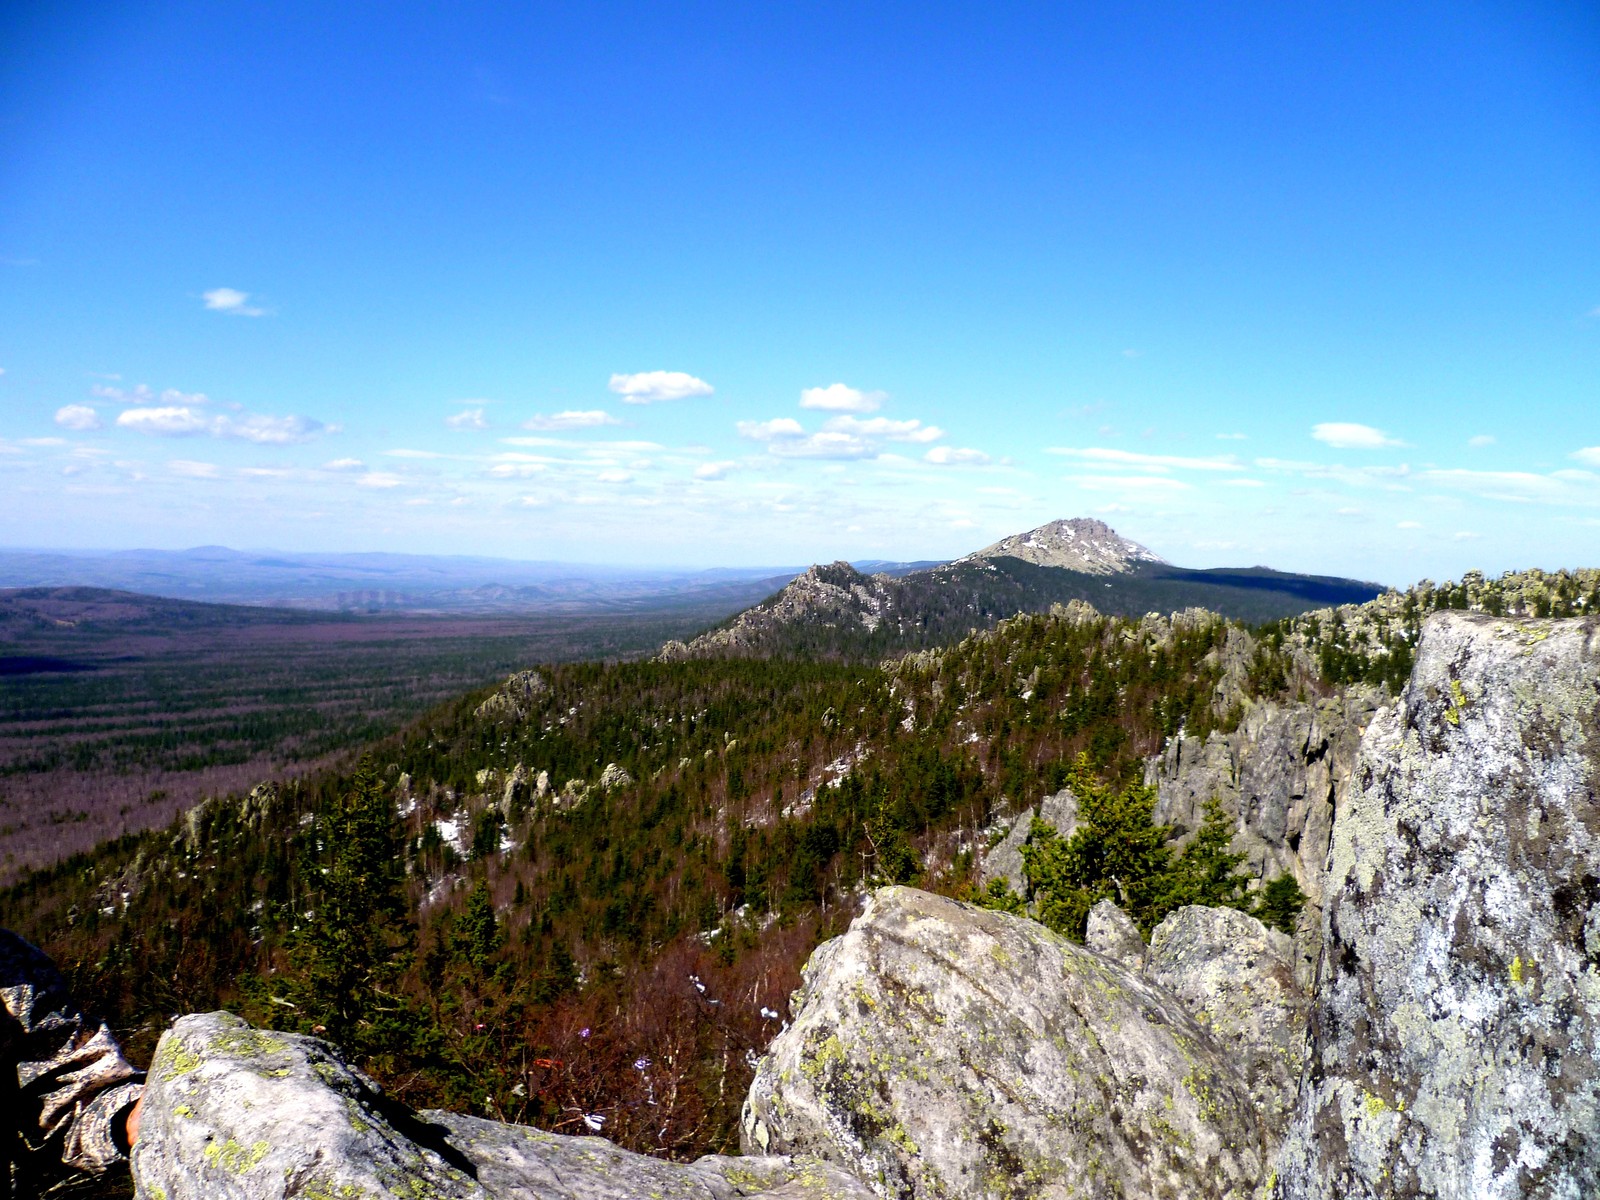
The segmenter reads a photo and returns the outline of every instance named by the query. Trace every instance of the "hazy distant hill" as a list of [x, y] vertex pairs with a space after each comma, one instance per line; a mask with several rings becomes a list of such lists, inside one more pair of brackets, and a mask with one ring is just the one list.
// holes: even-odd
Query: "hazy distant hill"
[[1195, 570], [1173, 566], [1095, 519], [1057, 520], [946, 564], [894, 576], [883, 573], [866, 575], [844, 562], [810, 568], [775, 594], [689, 642], [668, 644], [664, 657], [807, 655], [873, 657], [947, 642], [1016, 614], [1048, 610], [1051, 605], [1081, 599], [1106, 614], [1129, 615], [1203, 607], [1247, 624], [1271, 621], [1321, 607], [1369, 601], [1386, 590], [1378, 584], [1340, 578], [1291, 574], [1260, 567]]
[[267, 605], [338, 612], [526, 613], [658, 610], [676, 603], [733, 608], [756, 601], [792, 578], [799, 570], [779, 568], [651, 569], [478, 557], [387, 554], [297, 554], [208, 546], [179, 551], [139, 550], [104, 552], [0, 549], [0, 588], [88, 586], [213, 603]]

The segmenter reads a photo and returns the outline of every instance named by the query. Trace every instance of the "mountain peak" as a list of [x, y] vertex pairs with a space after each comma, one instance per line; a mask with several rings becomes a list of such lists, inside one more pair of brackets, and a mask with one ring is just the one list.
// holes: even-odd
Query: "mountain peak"
[[956, 561], [961, 562], [1010, 556], [1040, 566], [1054, 567], [1090, 574], [1125, 574], [1135, 562], [1163, 563], [1163, 559], [1139, 544], [1121, 536], [1106, 523], [1091, 517], [1054, 520], [1028, 532], [1012, 535]]

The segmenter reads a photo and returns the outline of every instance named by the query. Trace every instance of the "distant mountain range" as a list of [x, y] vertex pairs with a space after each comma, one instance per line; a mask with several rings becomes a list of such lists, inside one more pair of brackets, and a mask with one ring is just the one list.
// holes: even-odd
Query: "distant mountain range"
[[1379, 584], [1340, 578], [1283, 573], [1263, 567], [1198, 570], [1176, 567], [1097, 520], [1067, 518], [1007, 538], [952, 562], [898, 573], [865, 574], [846, 562], [815, 566], [766, 599], [688, 643], [672, 642], [663, 648], [663, 657], [776, 656], [874, 657], [944, 643], [1021, 612], [1047, 610], [1052, 604], [1080, 600], [1107, 614], [1130, 615], [1202, 607], [1247, 623], [1263, 623], [1325, 606], [1368, 601], [1387, 590]]
[[[263, 551], [252, 552], [212, 546], [179, 551], [141, 550], [102, 552], [0, 550], [0, 588], [94, 587], [210, 603], [263, 605], [330, 612], [475, 614], [630, 611], [721, 603], [734, 607], [761, 599], [799, 573], [799, 568], [660, 570], [489, 558], [386, 554], [298, 554]], [[903, 565], [873, 563], [875, 571]]]

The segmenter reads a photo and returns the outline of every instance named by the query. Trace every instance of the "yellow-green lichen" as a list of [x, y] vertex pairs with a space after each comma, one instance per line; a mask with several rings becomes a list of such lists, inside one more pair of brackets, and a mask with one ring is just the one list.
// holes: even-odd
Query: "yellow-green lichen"
[[256, 1141], [248, 1149], [232, 1138], [222, 1143], [213, 1143], [204, 1150], [204, 1158], [215, 1167], [233, 1174], [242, 1174], [257, 1167], [271, 1149], [267, 1141]]
[[202, 1058], [175, 1037], [169, 1037], [156, 1057], [153, 1068], [163, 1081], [172, 1081], [199, 1068], [202, 1064]]

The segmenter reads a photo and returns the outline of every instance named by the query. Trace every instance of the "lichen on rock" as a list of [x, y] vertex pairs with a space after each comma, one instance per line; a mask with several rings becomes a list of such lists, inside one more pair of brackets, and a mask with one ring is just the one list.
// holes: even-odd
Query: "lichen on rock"
[[806, 1159], [706, 1157], [693, 1164], [678, 1164], [624, 1151], [600, 1138], [577, 1138], [444, 1112], [413, 1112], [389, 1100], [324, 1041], [256, 1030], [227, 1012], [181, 1017], [161, 1040], [146, 1093], [140, 1139], [132, 1158], [137, 1195], [143, 1200], [376, 1200], [392, 1197], [434, 1200], [727, 1200], [868, 1200], [872, 1193], [836, 1167]]
[[1252, 1196], [1266, 1173], [1268, 1145], [1244, 1084], [1209, 1034], [1178, 1001], [1117, 964], [1030, 921], [902, 887], [875, 892], [848, 932], [813, 953], [789, 1028], [774, 1041], [758, 1068], [743, 1117], [745, 1149], [817, 1154], [846, 1166], [886, 1197], [950, 1197], [1171, 1198]]
[[1312, 1016], [1312, 1061], [1279, 1169], [1280, 1195], [1288, 1200], [1376, 1200], [1393, 1196], [1573, 1198], [1600, 1196], [1600, 719], [1600, 620], [1525, 621], [1462, 613], [1438, 613], [1423, 628], [1413, 673], [1397, 704], [1379, 714], [1363, 738], [1352, 796], [1335, 823], [1327, 881], [1322, 972]]

